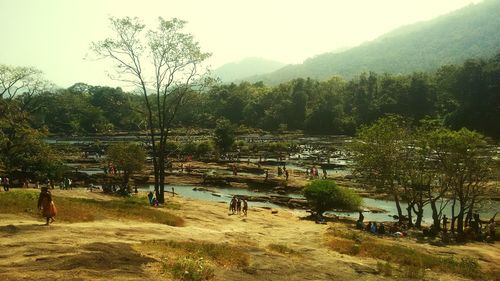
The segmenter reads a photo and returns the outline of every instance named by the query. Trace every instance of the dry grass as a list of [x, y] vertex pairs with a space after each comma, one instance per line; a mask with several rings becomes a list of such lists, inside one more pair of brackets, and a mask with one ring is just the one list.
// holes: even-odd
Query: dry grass
[[215, 267], [231, 267], [241, 268], [249, 265], [249, 256], [244, 248], [231, 246], [226, 244], [218, 244], [203, 242], [181, 242], [156, 240], [154, 241], [147, 241], [135, 246], [140, 251], [153, 256], [160, 261], [161, 273], [172, 276], [177, 280], [211, 280], [214, 276]]
[[[173, 226], [181, 226], [185, 224], [182, 218], [161, 210], [147, 206], [143, 198], [130, 197], [124, 198], [119, 197], [114, 200], [103, 201], [91, 199], [64, 197], [60, 197], [52, 196], [58, 211], [57, 220], [72, 223], [93, 221], [99, 219], [134, 220], [165, 224]], [[5, 213], [19, 214], [23, 213], [33, 217], [40, 217], [37, 208], [38, 192], [34, 191], [18, 190], [0, 193], [0, 212]], [[175, 206], [167, 206], [166, 208], [175, 208]]]
[[283, 254], [290, 255], [295, 255], [299, 256], [300, 254], [300, 253], [292, 249], [286, 245], [282, 244], [275, 244], [273, 243], [268, 245], [268, 248], [273, 251], [276, 252]]
[[[400, 244], [396, 241], [379, 239], [365, 233], [352, 229], [330, 228], [327, 246], [331, 249], [340, 253], [349, 255], [374, 258], [382, 260], [388, 263], [397, 264], [405, 277], [412, 278], [423, 278], [426, 269], [430, 269], [435, 271], [459, 274], [469, 278], [477, 278], [485, 276], [478, 263], [477, 259], [470, 257], [463, 257], [459, 259], [452, 255], [444, 256], [434, 255], [418, 249], [410, 248]], [[382, 270], [381, 273], [386, 273]]]

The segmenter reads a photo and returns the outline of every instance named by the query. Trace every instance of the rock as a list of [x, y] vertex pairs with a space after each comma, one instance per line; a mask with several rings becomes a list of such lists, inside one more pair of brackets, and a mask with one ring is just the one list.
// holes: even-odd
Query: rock
[[19, 228], [13, 225], [7, 225], [2, 227], [1, 226], [0, 231], [10, 233], [15, 233], [19, 231]]
[[242, 269], [242, 271], [248, 274], [253, 275], [257, 273], [257, 270], [255, 268], [251, 267], [246, 267]]
[[356, 272], [362, 274], [366, 273], [371, 274], [378, 274], [378, 273], [377, 269], [370, 267], [369, 266], [360, 264], [352, 263], [351, 266]]
[[278, 212], [278, 210], [274, 209], [272, 209], [271, 212], [273, 214], [277, 214]]

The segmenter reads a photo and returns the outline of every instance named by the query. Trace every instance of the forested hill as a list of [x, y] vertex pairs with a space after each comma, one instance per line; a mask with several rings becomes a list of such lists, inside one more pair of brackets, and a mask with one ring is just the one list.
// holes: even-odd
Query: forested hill
[[351, 78], [363, 72], [374, 71], [380, 73], [410, 73], [416, 71], [429, 71], [447, 64], [459, 64], [470, 58], [489, 58], [500, 51], [500, 0], [486, 0], [478, 4], [469, 6], [429, 21], [402, 27], [384, 35], [375, 40], [340, 53], [326, 53], [307, 60], [302, 64], [286, 66], [270, 74], [250, 77], [246, 80], [253, 82], [262, 81], [267, 84], [276, 84], [300, 77], [304, 78], [308, 77], [323, 80], [335, 75]]
[[218, 68], [213, 71], [223, 82], [231, 82], [235, 80], [240, 80], [245, 77], [269, 73], [282, 68], [286, 64], [279, 62], [265, 59], [261, 58], [247, 58], [241, 61], [230, 63], [225, 64]]

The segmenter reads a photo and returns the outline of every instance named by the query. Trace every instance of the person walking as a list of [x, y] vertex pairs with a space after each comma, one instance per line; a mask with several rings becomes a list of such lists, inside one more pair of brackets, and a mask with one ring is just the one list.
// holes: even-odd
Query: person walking
[[38, 201], [38, 209], [42, 211], [42, 216], [46, 218], [46, 225], [48, 226], [50, 223], [55, 221], [54, 217], [57, 215], [57, 210], [53, 201], [53, 199], [51, 193], [48, 188], [49, 187], [44, 186], [41, 190]]

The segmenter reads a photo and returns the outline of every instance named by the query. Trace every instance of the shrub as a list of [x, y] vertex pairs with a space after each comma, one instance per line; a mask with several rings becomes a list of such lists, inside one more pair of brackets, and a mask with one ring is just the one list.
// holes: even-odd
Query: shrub
[[214, 276], [214, 270], [212, 266], [202, 258], [184, 257], [176, 262], [173, 266], [172, 271], [174, 276], [180, 280], [198, 281], [201, 280], [211, 280]]
[[392, 276], [393, 268], [393, 266], [388, 262], [383, 263], [381, 262], [377, 262], [377, 272], [378, 270], [379, 274], [383, 274], [385, 276]]
[[203, 141], [197, 143], [196, 152], [199, 157], [211, 154], [214, 150], [214, 147], [211, 141]]
[[304, 195], [312, 209], [319, 214], [323, 214], [326, 210], [339, 209], [353, 211], [358, 210], [362, 202], [362, 198], [349, 189], [338, 187], [335, 182], [327, 180], [317, 180], [305, 186]]

